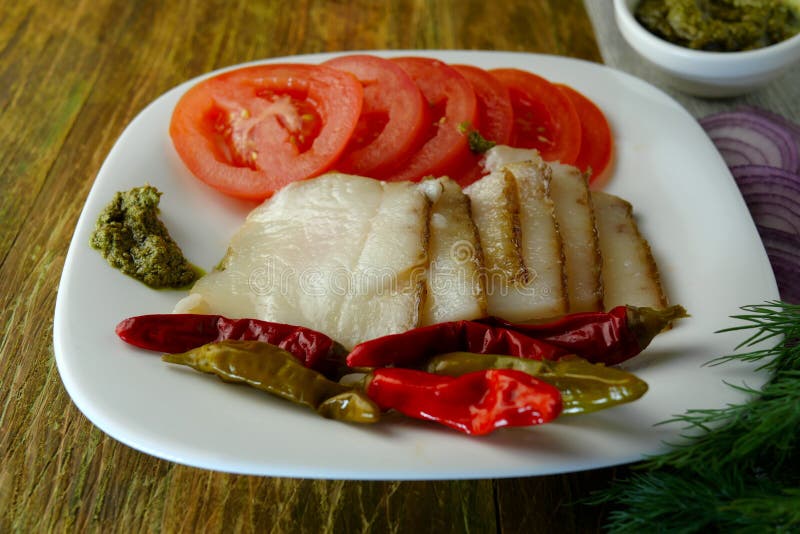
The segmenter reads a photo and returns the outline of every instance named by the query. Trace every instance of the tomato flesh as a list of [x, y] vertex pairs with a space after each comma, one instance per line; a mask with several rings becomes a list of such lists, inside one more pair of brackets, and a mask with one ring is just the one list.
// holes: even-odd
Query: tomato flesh
[[566, 85], [557, 84], [558, 89], [564, 93], [572, 102], [580, 117], [582, 135], [580, 150], [573, 165], [590, 174], [589, 180], [594, 188], [608, 179], [612, 165], [613, 155], [613, 136], [606, 117], [597, 105], [581, 93]]
[[407, 180], [418, 180], [429, 175], [438, 176], [448, 175], [458, 170], [470, 153], [466, 138], [460, 130], [459, 125], [477, 123], [477, 99], [470, 83], [456, 71], [441, 61], [419, 57], [404, 57], [391, 59], [412, 78], [420, 89], [429, 106], [430, 114], [427, 136], [425, 143], [393, 172], [383, 178], [394, 181]]
[[362, 85], [364, 98], [362, 110], [355, 132], [335, 168], [343, 172], [364, 176], [380, 177], [391, 171], [398, 163], [406, 160], [417, 150], [424, 140], [428, 119], [426, 102], [418, 86], [404, 70], [394, 63], [386, 59], [364, 54], [340, 56], [323, 64], [350, 73], [356, 77]]
[[350, 75], [328, 67], [300, 64], [273, 64], [236, 69], [202, 81], [187, 91], [177, 104], [171, 120], [170, 133], [177, 152], [189, 170], [202, 181], [226, 194], [242, 198], [260, 200], [269, 197], [276, 190], [291, 182], [320, 174], [331, 168], [345, 148], [357, 124], [363, 101], [362, 86]]
[[545, 161], [559, 161], [565, 164], [573, 164], [580, 150], [581, 138], [581, 128], [579, 116], [571, 101], [553, 84], [541, 77], [526, 71], [515, 69], [497, 69], [489, 71], [508, 89], [514, 111], [514, 124], [511, 144], [516, 147], [537, 149]]
[[265, 129], [267, 121], [274, 120], [280, 131], [270, 132], [280, 138], [285, 136], [285, 140], [296, 149], [298, 154], [307, 152], [321, 131], [322, 121], [319, 113], [307, 100], [307, 96], [293, 92], [282, 93], [266, 91], [256, 91], [256, 98], [248, 105], [238, 105], [233, 102], [227, 102], [221, 107], [215, 107], [208, 111], [206, 118], [215, 134], [214, 139], [219, 152], [224, 153], [233, 165], [259, 170], [258, 158], [260, 150], [257, 144], [257, 137], [264, 134], [259, 130]]
[[454, 69], [467, 79], [472, 86], [477, 98], [478, 108], [478, 120], [475, 126], [484, 138], [499, 145], [508, 145], [511, 139], [513, 124], [513, 109], [508, 91], [499, 81], [488, 72], [480, 68], [468, 65], [453, 65]]
[[[499, 81], [485, 70], [469, 65], [453, 65], [453, 68], [469, 81], [476, 95], [478, 107], [478, 117], [477, 122], [474, 126], [483, 138], [498, 145], [506, 145], [510, 143], [513, 129], [513, 109], [508, 91]], [[481, 154], [472, 153], [469, 158], [465, 160], [464, 168], [455, 178], [463, 188], [483, 176], [483, 169], [480, 164]]]

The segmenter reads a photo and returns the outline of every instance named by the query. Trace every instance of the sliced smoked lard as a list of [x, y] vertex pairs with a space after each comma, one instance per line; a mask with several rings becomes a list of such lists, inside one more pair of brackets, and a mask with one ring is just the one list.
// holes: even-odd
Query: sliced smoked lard
[[[555, 213], [563, 248], [565, 277], [569, 312], [592, 311], [602, 309], [601, 261], [587, 180], [577, 168], [554, 162], [548, 162], [552, 172], [549, 191], [555, 208]], [[487, 151], [483, 164], [487, 171], [496, 171], [512, 163], [529, 161], [540, 166], [542, 159], [537, 150], [533, 149], [514, 148], [506, 146], [497, 146]]]
[[564, 269], [564, 259], [562, 247], [562, 240], [556, 218], [554, 204], [550, 194], [551, 167], [540, 158], [534, 161], [511, 163], [504, 168], [513, 175], [517, 182], [519, 195], [521, 247], [523, 260], [527, 270], [528, 278], [518, 291], [510, 291], [504, 302], [505, 314], [496, 314], [510, 320], [524, 320], [552, 318], [567, 313], [568, 307]]
[[[478, 229], [485, 260], [488, 313], [512, 321], [521, 321], [553, 317], [564, 313], [566, 309], [561, 245], [548, 188], [550, 169], [540, 158], [538, 162], [524, 162], [509, 164], [477, 181], [466, 189], [472, 203], [474, 220]], [[521, 270], [515, 271], [508, 268], [510, 257], [521, 258]]]
[[464, 319], [477, 319], [485, 316], [487, 308], [483, 272], [483, 259], [477, 229], [471, 217], [470, 201], [457, 183], [448, 178], [441, 178], [434, 180], [425, 180], [419, 186], [433, 202], [429, 224], [429, 260], [426, 279], [426, 295], [422, 310], [421, 325], [427, 325]]
[[420, 315], [425, 296], [425, 276], [428, 260], [428, 222], [430, 214], [431, 202], [419, 189], [415, 182], [383, 182], [384, 195], [376, 214], [370, 222], [370, 228], [360, 254], [351, 271], [351, 285], [339, 314], [338, 337], [333, 337], [348, 348], [366, 340], [411, 329], [420, 325]]
[[602, 272], [604, 295], [604, 306], [607, 310], [619, 305], [647, 306], [658, 309], [668, 305], [661, 283], [657, 266], [648, 243], [640, 234], [630, 203], [616, 196], [594, 190], [592, 198], [602, 258]]
[[522, 257], [520, 244], [519, 201], [516, 181], [512, 175], [501, 170], [489, 174], [464, 189], [470, 200], [472, 217], [478, 232], [484, 259], [484, 266], [488, 276], [492, 276], [511, 281], [526, 280], [527, 274]]
[[550, 192], [555, 208], [556, 219], [562, 240], [569, 307], [569, 312], [597, 311], [603, 309], [602, 262], [587, 177], [576, 167], [551, 162], [552, 175], [550, 186]]
[[348, 347], [366, 339], [417, 327], [424, 285], [413, 276], [425, 268], [429, 201], [412, 183], [392, 184], [333, 172], [315, 179], [296, 182], [284, 188], [250, 213], [231, 241], [220, 269], [201, 278], [176, 308], [176, 312], [221, 314], [232, 318], [248, 317], [309, 327], [324, 333]]

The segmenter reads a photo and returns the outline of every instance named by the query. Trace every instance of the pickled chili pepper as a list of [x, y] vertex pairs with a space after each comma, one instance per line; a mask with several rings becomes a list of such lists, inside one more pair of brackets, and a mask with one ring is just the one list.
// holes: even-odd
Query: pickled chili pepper
[[226, 382], [243, 383], [313, 409], [323, 416], [348, 422], [371, 423], [379, 420], [381, 410], [364, 392], [329, 380], [319, 373], [306, 367], [290, 353], [274, 345], [258, 341], [225, 340], [200, 346], [181, 353], [165, 354], [161, 357], [166, 362], [185, 365], [202, 372], [214, 374]]
[[292, 354], [303, 362], [307, 367], [326, 372], [332, 367], [343, 361], [346, 353], [345, 349], [326, 335], [308, 328], [252, 319], [230, 319], [217, 315], [183, 314], [155, 314], [132, 317], [121, 321], [116, 328], [117, 335], [124, 341], [140, 348], [167, 353], [183, 352], [216, 341], [231, 340], [260, 341], [276, 345]]
[[560, 348], [566, 353], [576, 354], [594, 363], [617, 364], [636, 356], [649, 345], [655, 336], [666, 328], [676, 319], [686, 317], [687, 313], [683, 307], [675, 305], [664, 309], [655, 309], [646, 307], [618, 306], [607, 312], [590, 312], [570, 314], [551, 322], [543, 323], [511, 323], [498, 318], [488, 318], [480, 321], [493, 326], [502, 327], [518, 332]]
[[377, 338], [362, 343], [356, 346], [347, 357], [347, 364], [352, 367], [414, 366], [437, 354], [460, 351], [479, 353], [506, 354], [533, 359], [555, 359], [564, 355], [564, 351], [555, 346], [508, 328], [471, 321], [462, 320], [435, 324]]
[[557, 361], [544, 360], [540, 361], [503, 355], [481, 354], [459, 352], [436, 356], [429, 360], [424, 368], [427, 372], [455, 377], [472, 372], [490, 369], [515, 369], [536, 377], [554, 386], [560, 391], [563, 404], [563, 414], [589, 413], [636, 400], [642, 396], [648, 389], [647, 383], [632, 374], [614, 367], [591, 363], [584, 359], [573, 355], [568, 355]]
[[367, 395], [384, 410], [394, 409], [410, 417], [437, 422], [467, 434], [484, 435], [504, 426], [529, 426], [548, 422], [557, 417], [562, 409], [561, 395], [555, 387], [521, 371], [511, 370], [487, 370], [468, 373], [456, 378], [431, 374], [419, 370], [396, 368], [383, 368], [374, 370], [366, 388]]

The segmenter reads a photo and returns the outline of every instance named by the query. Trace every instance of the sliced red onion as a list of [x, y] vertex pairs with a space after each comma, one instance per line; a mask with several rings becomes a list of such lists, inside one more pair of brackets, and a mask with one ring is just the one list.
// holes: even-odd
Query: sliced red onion
[[731, 167], [732, 173], [754, 220], [757, 225], [775, 229], [795, 235], [800, 237], [800, 174], [787, 172], [781, 169], [765, 166], [746, 165]]
[[768, 163], [766, 155], [756, 147], [739, 139], [733, 138], [715, 138], [713, 141], [726, 163], [729, 167], [744, 165], [767, 165]]
[[780, 296], [783, 301], [794, 304], [800, 304], [800, 237], [796, 235], [787, 233], [776, 229], [757, 226], [758, 231], [762, 239], [774, 273], [779, 290]]
[[756, 108], [744, 108], [737, 111], [719, 113], [700, 120], [701, 124], [715, 144], [731, 170], [755, 223], [770, 261], [778, 286], [781, 299], [787, 303], [800, 304], [800, 126], [774, 113]]
[[[767, 165], [793, 172], [800, 171], [800, 152], [792, 131], [774, 122], [761, 114], [745, 111], [731, 111], [714, 114], [703, 118], [699, 122], [714, 143], [723, 140], [723, 146], [733, 138], [749, 146], [748, 153], [758, 155], [752, 159], [748, 159], [747, 163], [752, 164]], [[729, 166], [741, 164], [745, 153], [740, 150], [732, 161], [725, 160]]]
[[794, 138], [800, 150], [800, 124], [791, 121], [779, 114], [753, 106], [741, 106], [740, 111], [751, 113], [761, 116], [775, 124], [787, 130]]
[[785, 206], [770, 209], [774, 204], [774, 199], [767, 198], [761, 202], [758, 199], [754, 200], [748, 199], [747, 203], [754, 221], [758, 221], [761, 226], [778, 230], [795, 235], [800, 235], [800, 225], [797, 224], [800, 220], [800, 209], [792, 210]]

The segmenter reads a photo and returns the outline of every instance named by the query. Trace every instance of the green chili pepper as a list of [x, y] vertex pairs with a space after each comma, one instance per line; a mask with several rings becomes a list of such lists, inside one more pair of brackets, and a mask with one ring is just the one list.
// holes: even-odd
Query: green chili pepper
[[370, 423], [377, 422], [380, 416], [380, 408], [361, 390], [354, 389], [354, 390], [344, 392], [324, 400], [317, 408], [317, 412], [324, 417], [337, 420], [359, 423]]
[[430, 359], [424, 368], [428, 372], [452, 376], [459, 376], [470, 372], [489, 369], [512, 369], [522, 371], [538, 378], [554, 386], [561, 392], [563, 405], [563, 414], [589, 413], [638, 399], [647, 391], [648, 387], [646, 383], [634, 375], [616, 368], [591, 363], [577, 356], [569, 355], [556, 361], [519, 358], [513, 356], [459, 352], [438, 355]]
[[379, 419], [380, 409], [363, 392], [329, 380], [320, 373], [304, 366], [290, 353], [274, 345], [257, 341], [225, 340], [204, 345], [182, 353], [164, 355], [162, 359], [167, 362], [186, 365], [202, 372], [213, 374], [227, 382], [243, 383], [299, 404], [307, 406], [325, 417], [344, 421], [364, 423], [375, 422]]

